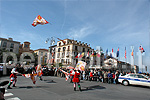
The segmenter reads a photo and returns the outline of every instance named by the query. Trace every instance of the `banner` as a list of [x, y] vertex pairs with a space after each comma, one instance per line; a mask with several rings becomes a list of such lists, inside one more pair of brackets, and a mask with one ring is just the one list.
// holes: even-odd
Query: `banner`
[[75, 69], [77, 70], [84, 71], [85, 70], [86, 62], [80, 61], [78, 61], [78, 62]]

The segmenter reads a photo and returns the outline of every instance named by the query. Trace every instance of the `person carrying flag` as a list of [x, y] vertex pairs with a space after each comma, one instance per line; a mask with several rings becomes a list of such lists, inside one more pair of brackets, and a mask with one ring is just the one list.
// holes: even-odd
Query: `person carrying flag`
[[14, 88], [15, 87], [17, 86], [15, 85], [17, 81], [17, 76], [15, 75], [19, 72], [16, 71], [16, 68], [13, 68], [11, 72], [12, 74], [10, 76], [11, 81], [10, 81], [8, 86], [7, 89], [13, 89], [9, 86], [11, 86], [12, 83]]
[[80, 82], [79, 76], [80, 78], [80, 74], [79, 71], [73, 70], [75, 71], [71, 73], [75, 76], [73, 78], [74, 86], [74, 91], [76, 91], [76, 82], [78, 84], [79, 90], [80, 91], [82, 91], [81, 88], [79, 81]]

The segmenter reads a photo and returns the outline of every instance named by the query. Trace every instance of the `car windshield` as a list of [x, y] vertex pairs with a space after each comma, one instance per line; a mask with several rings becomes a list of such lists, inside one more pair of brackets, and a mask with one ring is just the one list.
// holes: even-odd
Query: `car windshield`
[[143, 75], [147, 78], [150, 78], [149, 76], [145, 75]]

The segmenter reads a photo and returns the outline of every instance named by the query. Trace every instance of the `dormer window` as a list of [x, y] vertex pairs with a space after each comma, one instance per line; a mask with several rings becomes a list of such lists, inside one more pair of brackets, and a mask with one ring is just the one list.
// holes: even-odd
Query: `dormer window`
[[61, 42], [60, 41], [59, 46], [61, 46]]

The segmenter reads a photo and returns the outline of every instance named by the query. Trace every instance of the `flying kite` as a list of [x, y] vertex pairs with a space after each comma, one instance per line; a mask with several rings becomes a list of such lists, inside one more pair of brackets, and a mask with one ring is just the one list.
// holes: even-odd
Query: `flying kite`
[[32, 24], [33, 27], [34, 25], [34, 27], [39, 24], [43, 25], [49, 23], [49, 22], [44, 19], [44, 18], [39, 15], [35, 18], [35, 19]]

